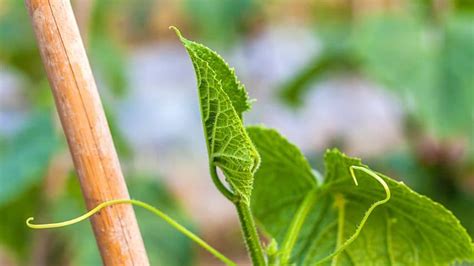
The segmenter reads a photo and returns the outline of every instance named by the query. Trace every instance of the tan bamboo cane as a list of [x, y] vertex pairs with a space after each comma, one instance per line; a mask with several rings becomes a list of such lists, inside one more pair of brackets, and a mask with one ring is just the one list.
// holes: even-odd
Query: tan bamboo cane
[[[36, 36], [44, 66], [46, 70], [60, 118], [79, 179], [87, 208], [90, 209], [107, 200], [130, 198], [126, 186], [95, 82], [89, 64], [69, 0], [25, 0]], [[104, 265], [149, 265], [148, 260], [142, 239], [132, 207], [128, 205], [117, 205], [106, 208], [91, 218], [92, 226]]]

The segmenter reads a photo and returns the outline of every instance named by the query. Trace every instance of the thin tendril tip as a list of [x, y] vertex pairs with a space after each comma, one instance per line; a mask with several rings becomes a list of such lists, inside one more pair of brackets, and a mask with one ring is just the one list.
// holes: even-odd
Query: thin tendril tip
[[26, 225], [31, 228], [31, 224], [32, 226], [31, 221], [35, 220], [34, 219], [34, 217], [29, 217], [26, 221]]
[[385, 181], [377, 174], [371, 170], [367, 168], [359, 166], [354, 166], [354, 165], [349, 168], [353, 179], [356, 185], [358, 185], [357, 179], [354, 173], [354, 169], [357, 170], [359, 170], [364, 172], [372, 177], [382, 185], [386, 194], [386, 198], [383, 200], [381, 201], [384, 203], [388, 201], [391, 197], [391, 194], [390, 189]]
[[354, 167], [356, 166], [351, 166], [349, 169], [354, 182], [357, 187], [358, 185], [358, 181], [356, 177], [354, 171]]
[[377, 174], [371, 170], [367, 168], [359, 166], [350, 166], [349, 169], [352, 177], [356, 185], [358, 185], [357, 179], [354, 172], [354, 169], [364, 172], [373, 178], [381, 184], [387, 196], [384, 199], [377, 201], [371, 205], [364, 215], [361, 221], [357, 227], [353, 235], [346, 240], [343, 244], [332, 253], [314, 264], [319, 265], [326, 262], [333, 257], [338, 255], [341, 252], [355, 240], [359, 235], [361, 231], [369, 217], [375, 208], [386, 203], [390, 200], [391, 196], [390, 189], [385, 181]]

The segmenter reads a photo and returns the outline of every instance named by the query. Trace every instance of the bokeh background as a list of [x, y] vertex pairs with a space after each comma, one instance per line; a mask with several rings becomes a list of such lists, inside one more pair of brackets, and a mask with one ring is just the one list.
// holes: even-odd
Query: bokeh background
[[[207, 0], [136, 0], [73, 0], [73, 6], [106, 111], [132, 197], [146, 201], [161, 208], [195, 231], [225, 254], [243, 264], [248, 264], [234, 209], [214, 188], [207, 171], [207, 156], [200, 118], [195, 76], [189, 58], [169, 25], [176, 25], [186, 37], [203, 43], [217, 51], [233, 66], [255, 102], [252, 111], [245, 115], [246, 124], [261, 123], [277, 129], [302, 148], [316, 170], [324, 172], [322, 157], [326, 148], [337, 147], [350, 155], [362, 157], [374, 169], [407, 183], [414, 189], [445, 205], [459, 218], [470, 234], [474, 236], [474, 2], [469, 0]], [[60, 125], [23, 1], [0, 0], [0, 265], [100, 265], [100, 260], [89, 222], [55, 230], [35, 231], [27, 229], [23, 221], [32, 215], [43, 221], [57, 221], [77, 216], [86, 210]], [[216, 265], [217, 261], [154, 216], [138, 208], [137, 215], [152, 265]]]

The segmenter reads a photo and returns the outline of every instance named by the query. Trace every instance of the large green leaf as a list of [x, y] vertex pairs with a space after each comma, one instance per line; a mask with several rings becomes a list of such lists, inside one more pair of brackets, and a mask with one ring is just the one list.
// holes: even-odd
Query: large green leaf
[[0, 206], [7, 204], [10, 200], [14, 200], [16, 196], [21, 194], [39, 181], [47, 169], [49, 161], [59, 146], [59, 141], [54, 131], [53, 125], [49, 113], [42, 113], [31, 117], [25, 124], [25, 127], [11, 139], [9, 139], [6, 145], [0, 152]]
[[[256, 146], [262, 161], [266, 164], [256, 172], [254, 180], [254, 193], [255, 197], [252, 197], [251, 206], [255, 215], [260, 218], [263, 224], [268, 225], [267, 229], [270, 234], [277, 239], [283, 239], [284, 231], [277, 230], [283, 225], [285, 226], [290, 224], [293, 217], [306, 194], [315, 187], [317, 183], [312, 173], [312, 169], [304, 156], [297, 147], [288, 142], [285, 138], [281, 137], [275, 130], [253, 127], [247, 127], [247, 131]], [[262, 198], [258, 195], [266, 195]]]
[[[288, 201], [287, 206], [291, 206], [292, 213], [285, 208], [274, 209], [268, 213], [257, 208], [266, 210], [267, 206], [254, 204], [254, 213], [266, 231], [280, 243], [284, 242], [289, 227], [288, 220], [304, 220], [296, 244], [292, 250], [290, 261], [301, 265], [312, 265], [329, 256], [344, 244], [346, 248], [337, 255], [328, 258], [322, 265], [447, 265], [457, 260], [473, 259], [473, 248], [471, 239], [455, 217], [441, 205], [409, 189], [406, 185], [379, 174], [390, 190], [392, 196], [388, 202], [382, 202], [387, 195], [381, 184], [368, 173], [361, 171], [354, 171], [359, 183], [355, 187], [350, 171], [351, 165], [366, 168], [358, 159], [350, 158], [336, 150], [328, 151], [325, 157], [326, 170], [324, 183], [320, 186], [306, 181], [309, 188], [302, 190], [299, 184], [309, 178], [305, 175], [287, 174], [302, 166], [296, 163], [283, 170], [272, 170], [278, 160], [282, 169], [288, 163], [289, 159], [271, 158], [273, 154], [278, 154], [293, 151], [287, 156], [298, 156], [294, 146], [276, 136], [274, 131], [261, 128], [250, 128], [249, 133], [262, 156], [262, 164], [256, 174], [255, 188], [252, 200], [256, 203], [275, 198], [272, 191], [279, 190], [281, 199], [295, 199]], [[273, 179], [271, 187], [266, 182], [259, 179]], [[364, 216], [370, 214], [365, 225], [361, 224]], [[302, 203], [306, 206], [307, 212], [300, 212]], [[286, 216], [286, 218], [274, 219], [268, 217]], [[302, 197], [309, 198], [312, 202], [302, 201]], [[272, 172], [269, 178], [262, 173]], [[355, 235], [354, 242], [346, 242]], [[361, 229], [359, 234], [355, 234], [358, 227]], [[366, 214], [370, 207], [374, 211]], [[379, 206], [372, 207], [377, 201]], [[316, 193], [310, 198], [311, 193]]]
[[220, 168], [234, 191], [244, 202], [249, 203], [252, 189], [253, 176], [259, 164], [259, 156], [243, 126], [242, 113], [250, 108], [247, 92], [237, 79], [234, 73], [220, 56], [205, 46], [185, 39], [176, 30], [181, 40], [188, 52], [194, 66], [197, 78], [202, 118], [210, 163]]

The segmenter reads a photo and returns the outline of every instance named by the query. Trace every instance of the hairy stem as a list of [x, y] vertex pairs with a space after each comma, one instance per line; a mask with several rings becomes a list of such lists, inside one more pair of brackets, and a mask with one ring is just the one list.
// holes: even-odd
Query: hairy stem
[[136, 200], [130, 199], [118, 199], [104, 202], [100, 204], [93, 209], [83, 215], [73, 219], [63, 222], [44, 224], [34, 224], [30, 223], [35, 219], [32, 217], [28, 218], [26, 222], [27, 226], [34, 229], [48, 229], [62, 227], [74, 224], [82, 221], [90, 217], [104, 208], [112, 205], [121, 204], [130, 204], [138, 206], [148, 210], [156, 215], [162, 219], [177, 230], [182, 233], [189, 238], [212, 254], [224, 263], [229, 266], [236, 266], [236, 263], [226, 257], [208, 244], [202, 239], [187, 229], [169, 216], [164, 213], [156, 208], [144, 202]]
[[253, 218], [250, 208], [247, 204], [242, 201], [239, 201], [235, 203], [239, 217], [243, 234], [247, 248], [250, 254], [251, 259], [254, 266], [262, 266], [266, 265], [263, 251]]

